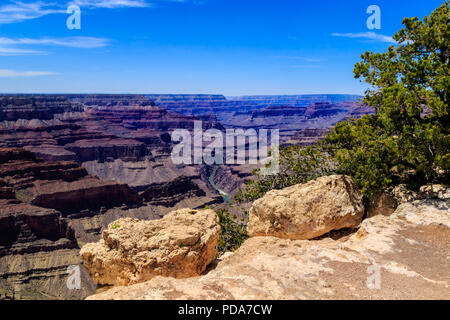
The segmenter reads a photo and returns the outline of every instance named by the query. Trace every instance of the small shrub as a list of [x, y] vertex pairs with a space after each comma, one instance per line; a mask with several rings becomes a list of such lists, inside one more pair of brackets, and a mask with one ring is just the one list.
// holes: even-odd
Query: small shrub
[[238, 249], [248, 237], [246, 229], [246, 224], [238, 221], [237, 219], [230, 216], [229, 212], [225, 209], [221, 209], [216, 212], [219, 218], [219, 223], [221, 227], [221, 233], [218, 244], [218, 249], [219, 255], [229, 251], [234, 251]]

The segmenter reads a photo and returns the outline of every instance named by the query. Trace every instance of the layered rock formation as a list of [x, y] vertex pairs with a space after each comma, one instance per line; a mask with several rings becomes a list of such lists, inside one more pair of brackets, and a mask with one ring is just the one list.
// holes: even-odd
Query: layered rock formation
[[0, 257], [7, 255], [30, 253], [41, 251], [51, 251], [61, 249], [70, 249], [78, 247], [73, 231], [68, 225], [68, 220], [61, 217], [60, 213], [55, 210], [42, 208], [21, 202], [17, 200], [12, 200], [0, 199]]
[[4, 290], [0, 290], [0, 298], [31, 298], [36, 299], [59, 298], [83, 298], [94, 290], [94, 284], [84, 271], [80, 275], [83, 289], [71, 290], [66, 283], [70, 266], [80, 268], [80, 260], [78, 248], [78, 240], [83, 238], [87, 231], [83, 228], [74, 228], [79, 224], [75, 218], [92, 216], [98, 214], [97, 210], [110, 208], [126, 204], [133, 205], [139, 204], [137, 193], [126, 185], [103, 181], [88, 175], [87, 171], [76, 163], [67, 161], [49, 162], [37, 159], [34, 153], [22, 149], [0, 148], [0, 282]]
[[87, 177], [73, 182], [37, 181], [33, 182], [33, 186], [16, 192], [17, 197], [23, 201], [42, 207], [56, 209], [65, 214], [75, 214], [83, 210], [89, 210], [94, 211], [104, 207], [111, 207], [120, 206], [124, 204], [132, 205], [138, 203], [138, 199], [137, 194], [126, 185], [102, 181], [97, 178]]
[[65, 97], [47, 96], [33, 96], [0, 96], [0, 121], [15, 121], [19, 119], [31, 120], [32, 119], [49, 120], [53, 119], [55, 114], [59, 114], [71, 111], [80, 111], [82, 110], [80, 106], [73, 106]]
[[65, 145], [65, 149], [77, 155], [77, 160], [83, 162], [96, 160], [100, 162], [110, 161], [116, 159], [123, 159], [124, 161], [143, 160], [147, 154], [147, 149], [144, 143], [130, 139], [121, 139], [107, 138], [105, 139], [79, 140]]
[[85, 266], [96, 282], [105, 285], [126, 285], [149, 280], [156, 276], [168, 276], [178, 278], [184, 278], [200, 275], [214, 258], [217, 253], [217, 247], [220, 231], [217, 215], [211, 210], [201, 210], [182, 209], [170, 213], [160, 220], [150, 221], [142, 221], [128, 218], [120, 219], [110, 224], [107, 230], [103, 230], [101, 242], [84, 245], [81, 252]]
[[230, 98], [232, 100], [253, 102], [258, 104], [269, 105], [287, 105], [299, 107], [303, 107], [308, 106], [314, 103], [339, 103], [349, 101], [355, 101], [361, 97], [356, 95], [332, 94], [324, 94], [322, 95], [268, 95], [246, 96]]
[[[341, 121], [352, 118], [358, 118], [366, 114], [373, 113], [374, 110], [365, 106], [360, 107], [356, 101], [361, 97], [352, 95], [300, 95], [262, 96], [226, 97], [214, 95], [149, 95], [148, 97], [154, 100], [158, 106], [187, 115], [193, 115], [204, 119], [213, 114], [223, 126], [227, 128], [280, 129], [283, 142], [294, 144], [308, 144], [312, 139], [302, 139], [301, 135], [294, 139], [290, 139], [298, 130], [309, 129], [327, 129]], [[319, 135], [315, 137], [315, 142], [322, 137], [322, 133], [318, 132]], [[309, 137], [315, 132], [311, 131]]]
[[[162, 153], [167, 157], [170, 153], [171, 142], [170, 132], [176, 129], [193, 129], [194, 122], [201, 119], [192, 116], [177, 114], [155, 106], [153, 101], [143, 96], [133, 95], [48, 95], [39, 97], [29, 96], [0, 96], [0, 147], [24, 147], [37, 153], [46, 160], [75, 160], [79, 162], [92, 161], [111, 161], [115, 159], [121, 159], [125, 161], [141, 161], [154, 153]], [[215, 117], [202, 118], [204, 129], [215, 127], [220, 128]]]
[[178, 202], [186, 198], [199, 197], [206, 196], [206, 193], [196, 184], [190, 178], [183, 176], [167, 183], [159, 184], [155, 184], [146, 189], [140, 196], [143, 201], [147, 202], [152, 205], [160, 205], [168, 207], [172, 207]]
[[293, 135], [284, 141], [284, 145], [296, 145], [305, 146], [314, 145], [324, 138], [329, 131], [329, 129], [302, 129], [298, 131]]
[[334, 230], [358, 227], [364, 214], [364, 208], [361, 195], [356, 185], [350, 177], [333, 175], [322, 177], [304, 184], [297, 185], [280, 190], [269, 191], [264, 197], [255, 201], [249, 212], [249, 221], [247, 229], [250, 236], [272, 236], [289, 239], [302, 240], [315, 238]]
[[228, 253], [221, 258], [216, 268], [203, 276], [186, 279], [177, 279], [169, 277], [156, 277], [146, 282], [124, 287], [116, 287], [88, 298], [93, 300], [102, 299], [289, 299], [450, 299], [450, 266], [448, 262], [448, 252], [450, 252], [450, 201], [445, 196], [448, 192], [448, 187], [445, 192], [434, 194], [433, 199], [416, 200], [400, 205], [391, 216], [376, 215], [363, 221], [358, 231], [353, 233], [332, 234], [318, 241], [282, 239], [275, 237], [254, 237], [249, 239], [234, 253]]
[[152, 100], [142, 95], [113, 94], [83, 94], [85, 95], [77, 94], [69, 94], [63, 96], [70, 101], [75, 103], [79, 103], [88, 106], [107, 106], [111, 107], [120, 106], [154, 106], [155, 104]]
[[86, 170], [74, 162], [47, 162], [37, 159], [33, 153], [20, 149], [0, 149], [0, 176], [4, 182], [15, 194], [16, 198], [26, 203], [46, 208], [56, 209], [66, 214], [75, 213], [85, 209], [94, 210], [103, 207], [119, 206], [123, 204], [138, 204], [138, 195], [126, 185], [103, 181], [88, 175]]
[[236, 112], [231, 118], [221, 121], [225, 127], [233, 127], [237, 126], [247, 128], [255, 128], [278, 129], [283, 132], [304, 129], [327, 129], [339, 122], [350, 117], [357, 116], [357, 110], [361, 110], [359, 116], [372, 112], [367, 108], [360, 109], [359, 105], [355, 102], [342, 102], [338, 103], [318, 102], [305, 107], [301, 107], [289, 105], [269, 105], [262, 109], [245, 112]]
[[0, 299], [43, 299], [67, 297], [79, 299], [84, 297], [93, 292], [94, 288], [92, 281], [87, 277], [85, 272], [82, 281], [84, 288], [72, 291], [66, 286], [67, 270], [71, 266], [79, 266], [78, 244], [70, 220], [63, 217], [61, 213], [51, 208], [38, 207], [30, 203], [23, 202], [16, 198], [17, 192], [24, 190], [37, 181], [60, 181], [66, 183], [86, 176], [87, 172], [73, 163], [47, 163], [37, 160], [32, 153], [19, 149], [0, 149]]

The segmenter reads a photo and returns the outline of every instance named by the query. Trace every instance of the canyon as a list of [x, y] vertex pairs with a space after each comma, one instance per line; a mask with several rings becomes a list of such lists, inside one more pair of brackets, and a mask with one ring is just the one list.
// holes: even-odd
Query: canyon
[[[172, 211], [187, 208], [198, 210], [208, 207], [214, 210], [227, 207], [230, 200], [256, 167], [251, 165], [175, 165], [170, 157], [174, 145], [170, 134], [177, 129], [193, 130], [195, 121], [202, 121], [204, 131], [213, 128], [222, 131], [228, 128], [280, 129], [282, 144], [314, 145], [335, 122], [373, 112], [366, 107], [359, 108], [353, 96], [322, 95], [318, 96], [226, 97], [219, 95], [149, 95], [66, 94], [62, 95], [0, 95], [0, 269], [0, 299], [82, 299], [94, 293], [97, 287], [82, 263], [79, 251], [86, 243], [96, 242], [112, 222], [122, 218], [138, 219], [148, 221], [159, 220]], [[74, 265], [81, 269], [81, 290], [69, 290], [66, 281]]]

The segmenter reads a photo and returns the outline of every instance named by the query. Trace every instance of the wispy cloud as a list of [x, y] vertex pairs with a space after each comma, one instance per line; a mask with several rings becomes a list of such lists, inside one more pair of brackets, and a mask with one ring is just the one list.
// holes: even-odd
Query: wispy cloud
[[[159, 2], [190, 3], [199, 4], [194, 0], [70, 0], [55, 2], [50, 2], [42, 0], [23, 1], [19, 0], [9, 0], [8, 4], [4, 5], [0, 5], [0, 24], [10, 24], [38, 18], [51, 14], [66, 14], [67, 7], [73, 3], [83, 8], [96, 9], [133, 8], [137, 8], [152, 7], [154, 3]], [[33, 54], [46, 54], [46, 52], [38, 50], [32, 50], [21, 46], [54, 46], [78, 48], [101, 48], [107, 46], [110, 41], [104, 38], [88, 37], [44, 38], [37, 39], [25, 38], [16, 39], [0, 37], [0, 56], [32, 55]]]
[[62, 8], [58, 6], [53, 3], [46, 3], [42, 1], [29, 2], [15, 1], [10, 1], [10, 3], [6, 5], [0, 6], [0, 24], [8, 24], [12, 23], [21, 22], [28, 20], [39, 18], [51, 14], [60, 13], [64, 13], [67, 11]]
[[81, 7], [102, 8], [106, 8], [110, 9], [114, 8], [135, 7], [148, 7], [152, 5], [145, 0], [74, 0], [69, 3], [74, 4]]
[[30, 1], [14, 0], [8, 0], [7, 4], [0, 7], [0, 24], [7, 24], [16, 23], [39, 18], [51, 14], [66, 14], [68, 6], [73, 4], [77, 5], [83, 9], [105, 9], [128, 8], [141, 8], [152, 7], [157, 3], [165, 2], [180, 3], [191, 3], [196, 5], [203, 4], [205, 1], [191, 0], [80, 0], [52, 1], [34, 0]]
[[45, 47], [54, 46], [86, 49], [101, 48], [105, 47], [110, 43], [109, 39], [92, 37], [77, 37], [55, 38], [41, 38], [37, 39], [29, 38], [14, 38], [0, 37], [0, 56], [9, 56], [32, 55], [40, 55], [47, 54], [47, 52], [40, 50], [29, 49], [28, 46], [34, 46]]
[[0, 45], [30, 45], [53, 46], [57, 46], [77, 48], [99, 48], [107, 46], [109, 42], [109, 40], [105, 38], [87, 37], [77, 37], [55, 38], [42, 38], [38, 39], [26, 38], [20, 38], [16, 39], [3, 37], [0, 40]]
[[7, 69], [0, 69], [0, 77], [16, 78], [17, 77], [33, 77], [42, 76], [55, 75], [58, 74], [53, 72], [39, 71], [19, 71]]
[[386, 35], [378, 34], [374, 32], [366, 32], [362, 33], [332, 33], [332, 36], [338, 37], [355, 38], [372, 40], [381, 42], [390, 43], [396, 44], [397, 42], [391, 37]]
[[14, 48], [4, 48], [0, 47], [0, 56], [10, 56], [29, 55], [41, 55], [46, 54], [46, 52], [37, 50], [33, 50]]

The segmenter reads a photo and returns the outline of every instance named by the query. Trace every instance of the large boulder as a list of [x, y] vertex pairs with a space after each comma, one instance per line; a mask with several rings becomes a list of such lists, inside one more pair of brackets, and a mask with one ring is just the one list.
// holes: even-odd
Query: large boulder
[[249, 212], [249, 221], [247, 229], [250, 236], [272, 236], [285, 239], [302, 240], [315, 238], [334, 230], [359, 226], [364, 213], [364, 206], [362, 202], [362, 197], [356, 185], [350, 177], [337, 175], [321, 177], [310, 182], [293, 186], [280, 190], [273, 190], [269, 192], [262, 198], [255, 201]]
[[181, 209], [170, 213], [160, 220], [145, 221], [129, 218], [122, 218], [110, 224], [107, 230], [103, 231], [101, 240], [96, 243], [90, 243], [82, 247], [80, 252], [85, 266], [93, 278], [95, 282], [105, 285], [127, 285], [147, 281], [158, 275], [179, 278], [197, 276], [201, 274], [216, 256], [220, 229], [217, 216], [213, 210], [201, 210]]

